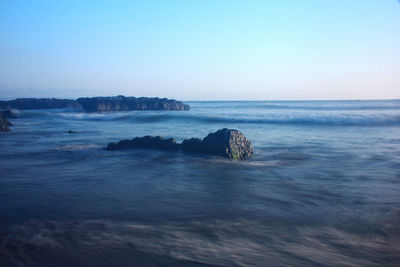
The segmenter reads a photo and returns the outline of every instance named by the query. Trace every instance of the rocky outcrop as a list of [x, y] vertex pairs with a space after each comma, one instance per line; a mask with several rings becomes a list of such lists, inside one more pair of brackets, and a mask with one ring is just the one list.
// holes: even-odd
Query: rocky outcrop
[[131, 140], [122, 140], [116, 143], [109, 143], [106, 149], [109, 150], [113, 150], [135, 148], [146, 148], [166, 150], [181, 150], [190, 153], [199, 153], [220, 156], [235, 160], [239, 160], [251, 158], [253, 154], [253, 149], [251, 143], [241, 132], [237, 130], [224, 128], [214, 133], [211, 133], [203, 139], [195, 138], [185, 140], [180, 144], [173, 139], [165, 139], [159, 136], [155, 137], [149, 136], [141, 137], [137, 137]]
[[173, 138], [165, 139], [159, 136], [154, 137], [150, 136], [146, 136], [144, 137], [137, 137], [131, 140], [122, 140], [118, 142], [114, 143], [109, 143], [106, 149], [109, 150], [127, 149], [132, 148], [146, 148], [166, 150], [178, 150], [180, 146]]
[[185, 151], [192, 152], [203, 153], [220, 156], [236, 160], [247, 159], [253, 156], [253, 149], [251, 143], [241, 132], [237, 130], [224, 128], [214, 133], [211, 133], [206, 137], [202, 140], [195, 138], [190, 139], [182, 141], [182, 150]]
[[9, 111], [0, 111], [0, 132], [10, 131], [8, 127], [12, 125], [8, 120], [7, 118], [11, 117], [13, 116], [11, 112]]
[[118, 111], [139, 110], [188, 110], [190, 109], [189, 105], [183, 104], [182, 102], [165, 98], [150, 98], [142, 97], [138, 98], [134, 97], [117, 96], [115, 97], [103, 97], [81, 98], [77, 100], [84, 110], [88, 112]]
[[0, 109], [18, 109], [22, 110], [31, 109], [50, 109], [73, 108], [82, 108], [78, 101], [69, 99], [44, 98], [20, 98], [15, 100], [7, 101], [0, 101]]

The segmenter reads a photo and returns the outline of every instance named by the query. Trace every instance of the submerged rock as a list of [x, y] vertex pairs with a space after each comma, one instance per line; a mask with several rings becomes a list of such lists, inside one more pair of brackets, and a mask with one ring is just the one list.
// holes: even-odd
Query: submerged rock
[[214, 133], [211, 133], [203, 139], [195, 138], [188, 139], [179, 144], [173, 139], [165, 139], [159, 136], [155, 137], [149, 136], [141, 137], [137, 137], [131, 140], [122, 140], [116, 143], [109, 143], [106, 149], [109, 150], [125, 149], [130, 148], [148, 148], [166, 150], [180, 150], [191, 153], [200, 153], [214, 155], [236, 160], [249, 159], [253, 154], [253, 149], [251, 143], [241, 132], [237, 130], [224, 128]]
[[117, 96], [115, 97], [103, 97], [81, 98], [77, 100], [85, 111], [90, 112], [118, 111], [139, 110], [188, 110], [190, 109], [189, 105], [181, 103], [182, 102], [165, 98], [150, 98], [142, 97], [138, 98], [134, 97]]

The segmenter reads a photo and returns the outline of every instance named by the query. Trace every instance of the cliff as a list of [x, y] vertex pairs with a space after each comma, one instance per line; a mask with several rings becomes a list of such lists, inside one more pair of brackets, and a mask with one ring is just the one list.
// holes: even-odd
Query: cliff
[[183, 104], [182, 102], [165, 98], [152, 98], [142, 97], [138, 98], [134, 97], [117, 96], [115, 97], [103, 97], [81, 98], [77, 100], [85, 111], [90, 112], [115, 111], [140, 110], [181, 110], [181, 111], [190, 109], [189, 105]]
[[67, 99], [45, 98], [20, 98], [15, 100], [7, 101], [0, 101], [0, 109], [19, 109], [23, 110], [28, 109], [48, 109], [71, 108], [81, 108], [80, 103], [75, 100]]
[[38, 99], [36, 98], [21, 98], [9, 101], [0, 101], [0, 108], [5, 110], [10, 109], [52, 109], [71, 108], [82, 109], [88, 112], [120, 111], [135, 110], [188, 110], [190, 109], [189, 105], [181, 103], [182, 102], [165, 98], [152, 98], [142, 97], [138, 98], [134, 97], [117, 96], [115, 97], [102, 97], [80, 98], [76, 100], [67, 99], [45, 98]]

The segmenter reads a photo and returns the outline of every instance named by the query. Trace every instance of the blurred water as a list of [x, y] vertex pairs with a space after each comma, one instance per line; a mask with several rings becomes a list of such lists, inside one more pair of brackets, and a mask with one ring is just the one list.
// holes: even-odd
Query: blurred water
[[[157, 265], [288, 266], [399, 266], [400, 260], [400, 100], [386, 101], [265, 101], [243, 102], [189, 102], [192, 111], [142, 111], [103, 113], [83, 113], [77, 110], [36, 110], [18, 111], [10, 132], [0, 134], [0, 266], [153, 266]], [[104, 151], [108, 142], [137, 136], [158, 135], [182, 140], [186, 138], [202, 137], [223, 127], [240, 129], [252, 142], [256, 152], [252, 160], [236, 162], [222, 158], [152, 150]], [[69, 135], [68, 130], [77, 131]]]

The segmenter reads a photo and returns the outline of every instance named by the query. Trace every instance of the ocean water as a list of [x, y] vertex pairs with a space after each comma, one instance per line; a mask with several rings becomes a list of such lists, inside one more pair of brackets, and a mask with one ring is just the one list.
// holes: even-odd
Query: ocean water
[[[75, 110], [32, 110], [18, 111], [10, 132], [0, 134], [0, 266], [400, 266], [400, 100], [386, 101], [273, 101], [235, 102], [189, 102], [191, 111], [143, 111], [100, 113], [85, 113]], [[251, 160], [237, 162], [213, 156], [191, 155], [180, 152], [145, 150], [104, 151], [107, 142], [147, 135], [171, 137], [179, 141], [193, 137], [202, 137], [224, 127], [238, 129], [252, 141], [255, 153]], [[77, 131], [69, 135], [68, 130]]]

